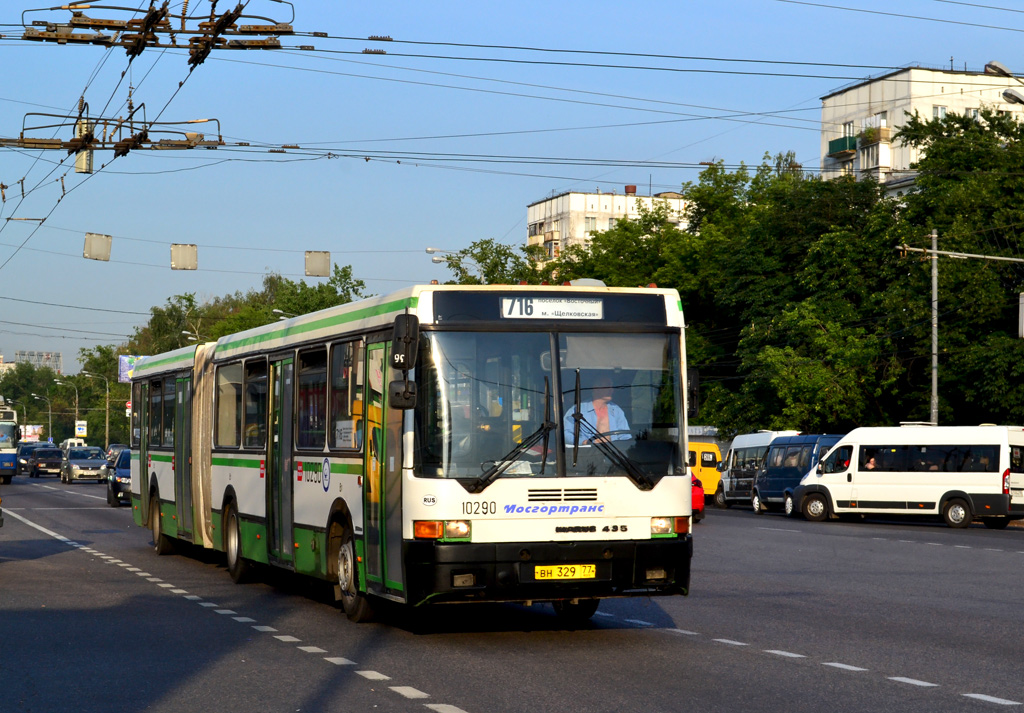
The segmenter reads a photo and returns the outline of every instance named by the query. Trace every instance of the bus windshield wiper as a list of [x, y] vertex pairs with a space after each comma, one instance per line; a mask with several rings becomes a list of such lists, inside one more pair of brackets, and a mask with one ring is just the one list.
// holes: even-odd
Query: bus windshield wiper
[[548, 380], [545, 376], [545, 419], [538, 429], [525, 438], [508, 453], [499, 459], [488, 470], [475, 480], [465, 485], [468, 491], [475, 494], [482, 492], [499, 477], [528, 450], [542, 439], [544, 448], [541, 458], [541, 475], [543, 475], [547, 454], [548, 436], [558, 426], [550, 419], [550, 390]]
[[638, 488], [645, 491], [653, 489], [655, 482], [650, 476], [642, 471], [636, 464], [608, 439], [598, 432], [591, 424], [580, 418], [577, 422], [577, 434], [581, 425], [589, 431], [589, 442], [616, 465], [623, 469]]

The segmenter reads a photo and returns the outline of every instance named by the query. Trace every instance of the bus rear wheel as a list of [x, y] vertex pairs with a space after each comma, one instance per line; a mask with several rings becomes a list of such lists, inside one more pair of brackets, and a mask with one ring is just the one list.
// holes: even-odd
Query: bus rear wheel
[[232, 504], [228, 506], [224, 515], [224, 547], [226, 554], [228, 572], [235, 583], [240, 584], [246, 582], [251, 577], [252, 564], [242, 556], [242, 551], [240, 527], [240, 523], [236, 507]]
[[579, 599], [577, 600], [557, 600], [552, 603], [556, 615], [565, 622], [570, 625], [579, 625], [589, 621], [596, 612], [599, 606], [600, 599]]
[[723, 487], [720, 484], [714, 495], [714, 503], [716, 507], [724, 509], [730, 507], [731, 503], [726, 499]]
[[337, 542], [337, 557], [336, 562], [339, 592], [342, 607], [348, 619], [354, 622], [364, 622], [370, 620], [373, 616], [373, 610], [365, 594], [359, 591], [358, 582], [358, 568], [352, 531], [350, 527], [345, 527], [335, 524], [332, 528], [331, 538], [333, 542]]
[[157, 555], [166, 555], [172, 553], [174, 549], [172, 540], [162, 532], [162, 526], [159, 502], [158, 497], [154, 494], [150, 502], [150, 522], [153, 540], [154, 549]]

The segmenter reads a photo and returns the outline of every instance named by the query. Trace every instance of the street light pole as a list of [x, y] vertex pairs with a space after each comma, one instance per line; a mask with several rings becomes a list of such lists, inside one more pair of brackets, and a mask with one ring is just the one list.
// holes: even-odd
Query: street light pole
[[50, 399], [47, 397], [42, 397], [34, 393], [30, 394], [37, 400], [43, 400], [47, 403], [48, 411], [48, 427], [47, 436], [51, 443], [53, 438], [52, 429], [52, 408]]
[[76, 385], [70, 382], [55, 380], [54, 384], [65, 386], [70, 386], [74, 389], [75, 393], [75, 416], [76, 426], [79, 419], [79, 393]]
[[109, 407], [110, 403], [109, 394], [109, 379], [102, 375], [83, 371], [81, 374], [87, 377], [94, 378], [100, 378], [104, 380], [106, 392], [105, 395], [105, 448], [109, 448], [110, 444], [109, 433]]
[[938, 425], [938, 292], [938, 277], [937, 230], [932, 229], [931, 234], [932, 261], [931, 272], [932, 294], [932, 385], [930, 419], [931, 423], [936, 426]]

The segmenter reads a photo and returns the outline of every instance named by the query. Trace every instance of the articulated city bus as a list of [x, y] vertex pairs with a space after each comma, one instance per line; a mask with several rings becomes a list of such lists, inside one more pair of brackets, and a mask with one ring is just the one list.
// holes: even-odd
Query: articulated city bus
[[230, 576], [241, 582], [258, 562], [331, 581], [348, 617], [363, 621], [381, 599], [411, 604], [486, 601], [549, 602], [565, 618], [589, 618], [602, 598], [688, 593], [691, 555], [691, 484], [686, 462], [685, 346], [680, 298], [674, 290], [567, 286], [433, 286], [417, 287], [308, 314], [138, 361], [134, 367], [132, 399], [132, 498], [135, 523], [151, 528], [157, 553], [167, 553], [177, 539], [225, 552]]

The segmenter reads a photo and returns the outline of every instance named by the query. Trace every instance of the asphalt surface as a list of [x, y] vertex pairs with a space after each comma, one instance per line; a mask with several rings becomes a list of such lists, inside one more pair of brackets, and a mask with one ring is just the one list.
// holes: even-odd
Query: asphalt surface
[[465, 713], [547, 711], [952, 711], [1017, 709], [1024, 701], [1024, 650], [1018, 625], [1024, 567], [1024, 530], [949, 529], [937, 522], [808, 522], [744, 509], [714, 510], [696, 527], [691, 596], [605, 601], [589, 626], [567, 629], [547, 605], [448, 606], [413, 612], [386, 606], [375, 623], [353, 624], [346, 619], [323, 584], [267, 570], [252, 584], [233, 585], [218, 555], [186, 547], [173, 556], [157, 557], [147, 530], [134, 526], [129, 509], [108, 507], [102, 485], [19, 478], [1, 490], [6, 523], [0, 530], [0, 711], [239, 711], [427, 711]]

